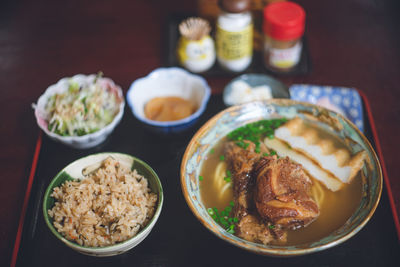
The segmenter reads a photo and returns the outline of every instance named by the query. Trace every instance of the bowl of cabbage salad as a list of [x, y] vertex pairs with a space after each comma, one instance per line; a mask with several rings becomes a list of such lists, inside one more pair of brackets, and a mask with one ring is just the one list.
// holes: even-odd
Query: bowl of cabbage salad
[[110, 79], [104, 77], [100, 74], [85, 75], [81, 74], [62, 79], [55, 84], [50, 86], [34, 105], [36, 119], [39, 126], [50, 138], [73, 147], [82, 149], [94, 147], [104, 141], [120, 121], [123, 115], [125, 102], [121, 88]]

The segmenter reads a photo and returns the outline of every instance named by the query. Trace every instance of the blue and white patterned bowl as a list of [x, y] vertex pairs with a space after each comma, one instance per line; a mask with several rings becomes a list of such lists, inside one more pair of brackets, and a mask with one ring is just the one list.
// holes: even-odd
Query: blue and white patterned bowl
[[[135, 80], [128, 91], [127, 96], [127, 101], [135, 117], [151, 130], [155, 132], [167, 134], [181, 132], [193, 126], [205, 109], [209, 100], [211, 92], [210, 88], [205, 79], [198, 75], [192, 74], [183, 69], [174, 67], [170, 68], [160, 68], [153, 71], [145, 77]], [[175, 121], [166, 121], [164, 122], [147, 119], [144, 114], [144, 108], [146, 103], [154, 97], [162, 97], [164, 96], [177, 96], [191, 101], [197, 105], [197, 110], [191, 115], [183, 119]]]
[[341, 87], [323, 86], [299, 84], [295, 84], [289, 88], [291, 99], [299, 101], [307, 102], [323, 106], [329, 109], [331, 109], [342, 114], [351, 121], [359, 128], [361, 132], [364, 132], [363, 115], [363, 111], [361, 97], [355, 89], [351, 88]]
[[[274, 99], [262, 102], [253, 102], [228, 108], [213, 117], [201, 127], [191, 140], [184, 154], [181, 165], [181, 184], [183, 193], [187, 203], [195, 216], [207, 229], [220, 238], [238, 247], [263, 255], [282, 256], [291, 256], [302, 255], [320, 251], [337, 245], [349, 239], [362, 229], [372, 216], [379, 202], [382, 189], [382, 174], [379, 161], [371, 145], [364, 135], [359, 131], [355, 125], [338, 113], [329, 110], [312, 104], [286, 99]], [[327, 236], [315, 241], [293, 246], [285, 246], [265, 245], [247, 241], [229, 233], [212, 219], [201, 199], [199, 177], [202, 165], [210, 151], [220, 140], [233, 130], [246, 124], [263, 119], [270, 119], [280, 117], [292, 118], [298, 115], [306, 120], [314, 121], [319, 118], [321, 124], [329, 123], [329, 125], [340, 138], [346, 138], [353, 141], [350, 148], [353, 153], [362, 149], [366, 151], [367, 157], [365, 166], [360, 170], [366, 175], [362, 182], [362, 198], [356, 210], [344, 225]]]

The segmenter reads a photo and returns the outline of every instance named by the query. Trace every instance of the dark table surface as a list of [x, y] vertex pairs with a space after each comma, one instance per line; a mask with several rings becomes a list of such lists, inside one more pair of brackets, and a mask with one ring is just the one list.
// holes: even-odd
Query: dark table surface
[[[2, 151], [0, 163], [3, 171], [0, 180], [0, 266], [7, 266], [10, 262], [36, 142], [39, 133], [31, 106], [48, 86], [63, 77], [81, 73], [94, 73], [101, 70], [119, 84], [126, 91], [133, 80], [146, 75], [152, 70], [163, 65], [165, 38], [165, 24], [169, 15], [176, 12], [196, 13], [195, 1], [158, 1], [154, 0], [118, 1], [99, 0], [95, 1], [8, 1], [0, 3], [0, 81], [1, 147]], [[397, 213], [400, 214], [400, 176], [398, 151], [399, 143], [396, 137], [400, 135], [400, 106], [396, 103], [400, 97], [400, 67], [399, 2], [395, 0], [338, 0], [334, 1], [298, 0], [307, 12], [307, 38], [312, 64], [312, 71], [306, 75], [278, 78], [286, 84], [301, 83], [355, 87], [362, 91], [369, 98], [387, 169]], [[220, 93], [230, 77], [206, 77], [214, 93]]]

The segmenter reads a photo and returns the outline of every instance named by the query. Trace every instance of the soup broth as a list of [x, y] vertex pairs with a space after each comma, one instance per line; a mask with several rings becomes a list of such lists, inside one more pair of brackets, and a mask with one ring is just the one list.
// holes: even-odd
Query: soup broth
[[[342, 226], [351, 216], [358, 206], [361, 199], [362, 191], [362, 172], [359, 172], [350, 184], [346, 184], [341, 190], [334, 192], [328, 189], [318, 181], [311, 177], [313, 184], [312, 192], [317, 196], [310, 195], [318, 202], [318, 195], [323, 196], [323, 200], [318, 204], [320, 212], [319, 217], [309, 225], [296, 230], [288, 230], [287, 241], [284, 245], [296, 245], [317, 240], [328, 235]], [[202, 178], [200, 189], [201, 196], [203, 203], [206, 208], [217, 208], [222, 211], [233, 199], [233, 181], [226, 181], [223, 177], [227, 170], [227, 164], [221, 155], [223, 155], [223, 145], [227, 140], [226, 136], [212, 148], [202, 166], [200, 174]]]

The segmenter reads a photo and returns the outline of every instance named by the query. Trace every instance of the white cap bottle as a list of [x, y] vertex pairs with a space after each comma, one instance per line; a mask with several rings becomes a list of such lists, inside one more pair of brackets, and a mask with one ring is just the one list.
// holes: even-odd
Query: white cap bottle
[[249, 10], [250, 8], [250, 0], [221, 0], [219, 3], [222, 11], [217, 20], [216, 31], [216, 37], [217, 59], [220, 65], [224, 68], [230, 71], [237, 72], [243, 71], [251, 64], [253, 51], [253, 26], [251, 14]]

